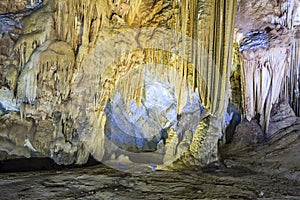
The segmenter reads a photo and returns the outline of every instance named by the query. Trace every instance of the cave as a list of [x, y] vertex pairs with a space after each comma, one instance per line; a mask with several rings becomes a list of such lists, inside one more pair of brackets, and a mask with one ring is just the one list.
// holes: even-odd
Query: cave
[[300, 50], [300, 0], [174, 0], [89, 0], [85, 1], [69, 0], [0, 0], [0, 169], [1, 199], [300, 199]]

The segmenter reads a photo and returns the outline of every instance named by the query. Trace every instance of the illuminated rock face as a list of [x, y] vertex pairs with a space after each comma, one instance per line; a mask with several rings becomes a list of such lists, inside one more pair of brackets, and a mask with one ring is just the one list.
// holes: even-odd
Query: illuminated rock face
[[[218, 159], [218, 141], [222, 132], [223, 119], [229, 95], [229, 77], [230, 49], [231, 43], [229, 30], [233, 30], [233, 23], [232, 18], [219, 19], [221, 13], [214, 13], [214, 6], [213, 2], [195, 4], [194, 2], [184, 1], [178, 5], [175, 1], [168, 6], [176, 12], [173, 17], [161, 24], [154, 20], [152, 24], [138, 19], [131, 24], [130, 20], [125, 15], [123, 24], [119, 29], [111, 28], [111, 38], [102, 33], [101, 40], [83, 61], [75, 77], [72, 102], [77, 113], [84, 112], [83, 116], [77, 116], [75, 120], [85, 125], [81, 130], [86, 133], [82, 135], [82, 139], [94, 157], [100, 160], [105, 156], [105, 150], [107, 136], [114, 139], [123, 149], [146, 150], [146, 146], [141, 148], [139, 142], [122, 143], [119, 138], [130, 141], [135, 141], [145, 127], [138, 131], [134, 128], [130, 129], [138, 135], [131, 136], [131, 132], [126, 136], [123, 132], [115, 133], [104, 133], [109, 130], [120, 131], [112, 124], [116, 123], [116, 116], [125, 111], [115, 110], [114, 103], [110, 106], [106, 102], [114, 102], [115, 95], [120, 93], [120, 103], [130, 107], [133, 99], [138, 107], [147, 99], [147, 94], [154, 88], [147, 86], [147, 77], [158, 81], [152, 85], [166, 81], [169, 92], [173, 93], [171, 98], [176, 111], [169, 117], [170, 121], [163, 120], [159, 122], [158, 128], [149, 128], [146, 138], [158, 135], [147, 142], [151, 143], [151, 149], [155, 149], [159, 142], [159, 129], [168, 127], [167, 131], [170, 136], [166, 141], [166, 145], [162, 151], [168, 156], [162, 159], [164, 163], [172, 164], [173, 160], [179, 165], [186, 166], [192, 164], [205, 165]], [[185, 118], [184, 107], [190, 102], [195, 91], [198, 91], [199, 100], [206, 113], [200, 116], [190, 124], [191, 131], [185, 130], [175, 130], [167, 124], [167, 122], [177, 124], [180, 119]], [[221, 16], [229, 16], [234, 13], [234, 2], [223, 4], [217, 4], [222, 8], [219, 12], [229, 13]], [[197, 121], [208, 116], [213, 119], [209, 123], [214, 125], [214, 130], [208, 125], [204, 128], [205, 124]], [[121, 115], [118, 123], [125, 123], [124, 127], [130, 126], [124, 119], [130, 112]], [[165, 115], [157, 106], [153, 109], [162, 113], [157, 115], [158, 120]], [[121, 23], [120, 16], [113, 13], [111, 17]], [[163, 88], [158, 84], [154, 90], [164, 92]], [[210, 15], [202, 15], [203, 19], [199, 18], [202, 12], [207, 10]], [[218, 40], [221, 44], [214, 46], [210, 41]], [[138, 9], [143, 9], [147, 5], [142, 4]], [[218, 36], [226, 34], [229, 36], [224, 38]], [[211, 27], [205, 32], [203, 27]], [[222, 20], [229, 21], [224, 25]], [[213, 27], [224, 27], [216, 30]], [[147, 27], [143, 27], [143, 23], [147, 23]], [[87, 112], [83, 110], [90, 110], [95, 112]], [[151, 118], [157, 118], [152, 113]], [[212, 35], [215, 30], [218, 34]], [[228, 50], [223, 44], [227, 44]], [[147, 119], [146, 113], [143, 117]], [[195, 21], [193, 24], [188, 21]], [[136, 23], [141, 23], [138, 27]], [[203, 152], [199, 153], [201, 148]]]
[[[278, 101], [279, 95], [284, 83], [284, 79], [287, 75], [287, 71], [289, 70], [290, 48], [290, 39], [288, 35], [278, 34], [276, 29], [272, 31], [275, 34], [263, 32], [264, 33], [253, 33], [245, 40], [241, 43], [240, 47], [242, 54], [243, 61], [242, 64], [242, 70], [244, 90], [244, 106], [246, 119], [250, 121], [255, 115], [259, 115], [258, 118], [260, 124], [267, 133], [272, 106], [274, 104]], [[264, 38], [255, 38], [252, 34], [260, 35], [265, 35]], [[250, 46], [245, 45], [246, 40], [250, 40]], [[278, 42], [274, 41], [273, 38], [277, 38]], [[281, 43], [282, 41], [286, 41], [286, 43]], [[251, 47], [255, 42], [258, 42]], [[283, 30], [277, 30], [282, 32]]]
[[12, 13], [14, 12], [21, 11], [25, 10], [27, 6], [30, 6], [30, 3], [26, 0], [16, 0], [14, 1], [4, 0], [0, 2], [0, 14]]
[[253, 119], [257, 120], [265, 133], [265, 137], [270, 137], [269, 130], [269, 122], [272, 114], [271, 110], [274, 105], [285, 101], [289, 102], [297, 114], [299, 112], [298, 103], [298, 75], [299, 64], [298, 59], [299, 55], [297, 34], [298, 26], [298, 13], [299, 1], [279, 1], [275, 2], [261, 1], [239, 1], [236, 30], [236, 42], [239, 46], [238, 49], [241, 57], [236, 59], [236, 63], [240, 63], [241, 69], [241, 80], [244, 117], [249, 121]]
[[[244, 101], [236, 102], [248, 120], [260, 115], [259, 122], [267, 131], [272, 105], [276, 102], [281, 91], [295, 91], [286, 84], [292, 84], [296, 81], [288, 82], [283, 78], [290, 73], [291, 56], [294, 62], [299, 64], [295, 52], [299, 51], [299, 44], [295, 40], [294, 51], [290, 50], [290, 29], [300, 23], [293, 8], [297, 8], [297, 1], [266, 5], [262, 2], [253, 7], [248, 1], [238, 1], [237, 30], [234, 38], [236, 2], [223, 0], [197, 1], [188, 0], [174, 1], [137, 0], [125, 1], [105, 1], [45, 0], [25, 2], [16, 1], [16, 7], [9, 11], [10, 3], [6, 2], [4, 12], [20, 12], [12, 16], [1, 16], [2, 43], [6, 45], [0, 49], [0, 71], [1, 95], [0, 99], [1, 119], [5, 124], [1, 129], [2, 157], [21, 156], [50, 157], [60, 164], [85, 163], [90, 154], [99, 161], [126, 160], [137, 162], [136, 154], [151, 158], [151, 162], [165, 169], [195, 165], [203, 166], [219, 160], [218, 147], [221, 140], [224, 142], [225, 127], [233, 116], [230, 112], [226, 114], [230, 95], [230, 74], [240, 76], [241, 82], [235, 81], [243, 87], [232, 84], [234, 97], [232, 101]], [[262, 21], [249, 18], [252, 23], [242, 27], [246, 19], [241, 13], [251, 16], [256, 12], [260, 13], [263, 7], [286, 14], [270, 19], [268, 14]], [[11, 134], [9, 129], [14, 126], [20, 126], [22, 131], [16, 136]], [[234, 39], [236, 43], [234, 62], [236, 68], [231, 71], [233, 46]], [[297, 102], [293, 101], [294, 108], [298, 106]], [[280, 28], [272, 24], [281, 24]], [[148, 157], [147, 151], [153, 153]], [[287, 90], [276, 89], [285, 87]], [[295, 19], [291, 24], [289, 19]]]

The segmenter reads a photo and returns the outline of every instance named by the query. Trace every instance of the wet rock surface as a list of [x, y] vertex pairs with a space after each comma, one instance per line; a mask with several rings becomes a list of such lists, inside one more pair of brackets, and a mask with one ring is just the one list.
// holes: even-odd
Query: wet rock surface
[[299, 185], [300, 186], [299, 180], [292, 180], [278, 176], [273, 176], [263, 173], [258, 173], [242, 166], [236, 166], [228, 168], [222, 168], [218, 167], [202, 169], [195, 169], [169, 172], [165, 171], [157, 171], [145, 173], [133, 174], [127, 173], [109, 168], [103, 165], [89, 166], [91, 167], [60, 170], [8, 173], [4, 174], [0, 174], [1, 181], [0, 182], [1, 199], [5, 200], [8, 199], [300, 199]]

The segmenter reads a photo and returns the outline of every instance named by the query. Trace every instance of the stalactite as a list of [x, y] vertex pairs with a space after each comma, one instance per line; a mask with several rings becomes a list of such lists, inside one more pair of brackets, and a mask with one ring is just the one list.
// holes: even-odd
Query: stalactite
[[[100, 158], [103, 154], [102, 147], [105, 136], [103, 127], [106, 119], [104, 112], [106, 102], [113, 98], [118, 89], [126, 104], [130, 106], [132, 101], [140, 98], [141, 91], [144, 87], [142, 79], [136, 78], [137, 74], [143, 73], [142, 77], [146, 77], [146, 73], [150, 73], [152, 78], [158, 81], [165, 79], [171, 90], [173, 87], [177, 109], [177, 117], [180, 121], [180, 114], [183, 108], [190, 99], [194, 91], [190, 88], [200, 92], [201, 104], [208, 109], [210, 114], [215, 115], [218, 129], [206, 129], [208, 136], [203, 145], [197, 144], [196, 139], [193, 143], [194, 149], [204, 148], [211, 143], [217, 145], [222, 129], [221, 124], [229, 96], [229, 80], [231, 61], [232, 43], [235, 9], [235, 1], [229, 2], [225, 1], [197, 2], [185, 0], [180, 2], [178, 13], [172, 27], [176, 29], [172, 31], [157, 28], [138, 31], [125, 30], [120, 41], [117, 37], [111, 40], [109, 44], [115, 49], [105, 47], [105, 43], [100, 44], [84, 61], [82, 65], [86, 77], [90, 77], [90, 81], [96, 76], [94, 72], [97, 68], [98, 83], [90, 91], [100, 91], [98, 102], [88, 100], [89, 93], [79, 100], [87, 103], [86, 107], [92, 106], [97, 113], [86, 113], [91, 120], [85, 129], [91, 130], [90, 134], [83, 134], [83, 139], [91, 149], [95, 157]], [[74, 95], [82, 90], [85, 86], [82, 81], [76, 83]], [[214, 160], [218, 160], [217, 156], [208, 160], [198, 155], [197, 157], [203, 165]], [[217, 155], [217, 148], [211, 148], [206, 155]], [[115, 50], [122, 50], [125, 54], [119, 55]], [[96, 65], [90, 65], [96, 61]], [[79, 121], [84, 119], [78, 117]], [[101, 121], [101, 124], [94, 123]], [[129, 10], [128, 15], [132, 15]], [[115, 59], [110, 59], [111, 55]], [[203, 134], [199, 132], [199, 137]], [[130, 44], [129, 48], [126, 44]], [[81, 80], [79, 76], [77, 80]]]
[[290, 36], [288, 31], [280, 27], [282, 26], [278, 26], [268, 34], [264, 32], [258, 31], [247, 34], [249, 38], [244, 39], [241, 43], [239, 48], [242, 53], [243, 62], [242, 63], [242, 76], [243, 94], [244, 114], [247, 120], [257, 118], [264, 131], [267, 133], [268, 129], [272, 106], [279, 100], [280, 92], [284, 87], [284, 81], [290, 68], [289, 66], [290, 60], [289, 56], [290, 54]]
[[18, 88], [18, 92], [17, 96], [25, 102], [32, 104], [36, 104], [39, 97], [43, 102], [52, 99], [55, 101], [60, 101], [60, 98], [66, 99], [70, 92], [70, 88], [69, 84], [71, 80], [73, 75], [72, 70], [74, 63], [75, 58], [73, 50], [66, 43], [62, 42], [49, 42], [44, 46], [40, 47], [35, 53], [33, 53], [30, 59], [25, 66], [19, 78]]
[[24, 30], [23, 35], [19, 38], [14, 47], [14, 51], [18, 54], [20, 55], [19, 70], [21, 71], [27, 62], [29, 61], [30, 57], [36, 49], [37, 48], [42, 45], [48, 39], [49, 39], [51, 32], [51, 22], [52, 22], [50, 17], [51, 9], [51, 4], [45, 2], [45, 3], [44, 7], [43, 7], [32, 14], [32, 15], [28, 16], [22, 20], [22, 25], [24, 26]]
[[83, 58], [87, 55], [90, 48], [94, 47], [98, 39], [100, 30], [103, 25], [104, 16], [108, 8], [108, 4], [103, 2], [99, 0], [95, 1], [84, 2], [78, 1], [70, 1], [54, 0], [52, 7], [54, 11], [53, 22], [54, 22], [53, 31], [54, 37], [58, 37], [56, 38], [63, 41], [68, 42], [77, 53], [77, 62], [79, 67]]
[[288, 76], [286, 77], [285, 82], [285, 93], [281, 95], [289, 100], [290, 104], [294, 111], [297, 116], [299, 116], [300, 114], [299, 99], [300, 91], [299, 93], [300, 87], [299, 71], [300, 69], [300, 44], [298, 36], [296, 31], [295, 37], [291, 51], [291, 57], [290, 68], [291, 68]]
[[[60, 163], [60, 152], [67, 151], [74, 157], [75, 147], [65, 141], [68, 134], [62, 126], [68, 115], [74, 120], [73, 130], [76, 130], [83, 145], [96, 159], [101, 160], [104, 154], [105, 128], [107, 120], [106, 111], [107, 103], [114, 98], [117, 93], [121, 94], [125, 105], [129, 106], [135, 102], [139, 106], [147, 94], [145, 83], [150, 76], [156, 83], [165, 84], [172, 93], [172, 124], [178, 125], [186, 105], [196, 98], [197, 112], [193, 118], [198, 126], [203, 105], [216, 123], [215, 127], [200, 128], [195, 134], [196, 126], [190, 130], [186, 129], [178, 130], [176, 149], [175, 157], [180, 159], [186, 149], [188, 143], [192, 141], [190, 155], [202, 165], [217, 160], [217, 146], [222, 128], [221, 121], [223, 120], [229, 95], [229, 80], [233, 29], [236, 1], [215, 0], [205, 1], [193, 1], [189, 0], [173, 1], [154, 0], [144, 1], [139, 0], [127, 1], [71, 1], [54, 0], [46, 2], [43, 7], [25, 20], [25, 33], [19, 40], [15, 49], [20, 55], [19, 77], [17, 89], [17, 95], [24, 103], [21, 107], [21, 114], [25, 120], [28, 115], [43, 120], [52, 119], [51, 157]], [[156, 110], [150, 117], [161, 119], [160, 110]], [[32, 21], [41, 22], [33, 27]], [[205, 140], [198, 144], [203, 135]], [[82, 156], [87, 155], [86, 151], [82, 151]], [[206, 153], [202, 155], [205, 149], [209, 149]], [[75, 161], [70, 158], [66, 162]], [[207, 121], [209, 127], [213, 124]], [[207, 148], [211, 143], [213, 148]], [[201, 97], [201, 104], [197, 101]], [[164, 129], [165, 124], [159, 126]], [[202, 149], [201, 154], [196, 152]], [[56, 121], [57, 116], [62, 116]]]
[[[204, 14], [198, 22], [197, 34], [202, 48], [197, 50], [199, 57], [195, 66], [201, 66], [198, 69], [200, 77], [198, 78], [197, 85], [199, 87], [200, 97], [204, 105], [212, 111], [210, 112], [221, 116], [226, 106], [219, 102], [224, 102], [220, 99], [227, 99], [228, 81], [229, 70], [227, 66], [231, 61], [231, 53], [226, 49], [232, 49], [232, 39], [234, 22], [235, 10], [235, 2], [233, 1], [229, 3], [221, 1], [222, 2], [201, 2], [199, 12], [208, 12]], [[205, 8], [210, 7], [210, 9], [203, 11], [201, 5]], [[214, 88], [218, 86], [221, 88]], [[227, 14], [220, 14], [225, 13]]]

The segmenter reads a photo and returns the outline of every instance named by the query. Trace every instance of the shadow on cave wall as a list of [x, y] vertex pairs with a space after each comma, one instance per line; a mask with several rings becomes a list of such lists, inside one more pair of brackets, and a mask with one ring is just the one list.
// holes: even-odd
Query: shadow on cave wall
[[51, 158], [21, 158], [9, 160], [6, 160], [0, 161], [0, 173], [22, 172], [38, 171], [47, 170], [60, 170], [76, 168], [81, 168], [98, 165], [102, 164], [96, 160], [91, 156], [90, 156], [86, 164], [82, 165], [74, 165], [76, 164], [68, 165], [59, 165], [54, 162]]

